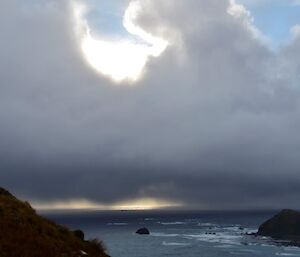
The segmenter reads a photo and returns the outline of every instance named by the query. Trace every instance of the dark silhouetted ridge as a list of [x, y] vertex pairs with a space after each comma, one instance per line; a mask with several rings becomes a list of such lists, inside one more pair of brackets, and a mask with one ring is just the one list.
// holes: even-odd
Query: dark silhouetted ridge
[[1, 187], [0, 188], [0, 195], [9, 196], [13, 197], [13, 196], [10, 192], [5, 189]]
[[58, 225], [47, 219], [36, 214], [35, 210], [31, 207], [29, 203], [20, 201], [6, 190], [0, 187], [0, 257], [77, 257], [81, 256], [100, 257], [109, 257], [105, 252], [101, 242], [95, 239], [95, 240], [88, 241], [84, 240], [84, 233], [79, 230], [73, 232], [65, 227]]

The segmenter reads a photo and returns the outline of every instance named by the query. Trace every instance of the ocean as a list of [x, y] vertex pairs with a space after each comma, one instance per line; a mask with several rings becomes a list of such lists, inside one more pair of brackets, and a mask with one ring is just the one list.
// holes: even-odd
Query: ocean
[[[266, 237], [258, 238], [245, 235], [245, 233], [256, 232], [259, 225], [277, 212], [233, 212], [225, 211], [221, 212], [177, 211], [116, 211], [112, 212], [96, 211], [84, 212], [59, 212], [43, 213], [41, 214], [55, 221], [72, 229], [80, 229], [84, 231], [87, 238], [98, 238], [103, 241], [109, 255], [113, 257], [160, 257], [164, 256], [197, 257], [208, 257], [257, 256], [261, 257], [282, 256], [300, 256], [300, 248], [283, 246]], [[136, 230], [143, 227], [147, 227], [151, 234], [148, 236], [136, 235]]]

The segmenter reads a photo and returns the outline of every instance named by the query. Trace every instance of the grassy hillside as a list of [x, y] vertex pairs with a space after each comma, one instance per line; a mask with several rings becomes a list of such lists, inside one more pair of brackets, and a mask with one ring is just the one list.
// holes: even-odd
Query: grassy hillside
[[86, 241], [82, 239], [83, 234], [79, 232], [75, 233], [62, 226], [56, 224], [36, 214], [35, 210], [30, 207], [29, 203], [20, 201], [4, 189], [0, 188], [0, 257], [77, 257], [81, 256], [100, 257], [107, 257], [101, 244], [98, 240]]

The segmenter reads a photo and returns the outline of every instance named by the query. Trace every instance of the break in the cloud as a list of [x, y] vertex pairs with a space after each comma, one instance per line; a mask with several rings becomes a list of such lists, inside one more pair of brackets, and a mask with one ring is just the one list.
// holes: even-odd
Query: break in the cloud
[[244, 4], [251, 12], [254, 18], [256, 24], [264, 34], [266, 38], [269, 38], [269, 44], [275, 51], [279, 48], [289, 40], [289, 31], [290, 27], [294, 26], [300, 23], [299, 15], [300, 11], [299, 1], [289, 0], [261, 0], [257, 1], [253, 0], [237, 0], [237, 2]]
[[134, 22], [135, 18], [141, 10], [140, 2], [134, 1], [129, 3], [129, 5], [126, 9], [123, 20], [123, 25], [127, 32], [134, 36], [138, 37], [140, 42], [136, 42], [136, 40], [121, 39], [115, 40], [111, 40], [95, 39], [92, 35], [88, 20], [83, 16], [87, 15], [83, 4], [78, 3], [74, 3], [73, 7], [76, 20], [79, 27], [79, 39], [82, 50], [87, 60], [94, 69], [118, 82], [125, 80], [135, 81], [141, 77], [144, 68], [147, 62], [150, 57], [158, 57], [164, 52], [168, 44], [168, 42], [162, 38], [156, 37], [145, 31]]
[[258, 6], [261, 5], [294, 5], [298, 5], [300, 4], [299, 0], [238, 0], [241, 4], [252, 5]]
[[9, 188], [19, 196], [39, 202], [61, 202], [79, 199], [105, 206], [140, 198], [158, 199], [200, 208], [272, 208], [297, 206], [300, 193], [300, 139], [298, 135], [300, 126], [299, 101], [300, 40], [297, 36], [278, 52], [273, 53], [257, 34], [247, 10], [240, 7], [232, 8], [229, 1], [211, 0], [164, 0], [138, 0], [142, 8], [135, 20], [137, 25], [152, 35], [168, 40], [169, 46], [159, 58], [150, 58], [144, 71], [143, 77], [129, 88], [124, 81], [118, 85], [90, 68], [81, 50], [80, 40], [74, 30], [76, 21], [69, 1], [46, 0], [21, 2], [17, 0], [0, 1], [0, 100], [0, 180], [2, 185]]

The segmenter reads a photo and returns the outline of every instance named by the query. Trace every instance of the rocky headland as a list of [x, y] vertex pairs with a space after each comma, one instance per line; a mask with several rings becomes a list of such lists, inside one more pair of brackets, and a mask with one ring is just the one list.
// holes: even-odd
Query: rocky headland
[[300, 212], [293, 210], [285, 209], [280, 212], [265, 222], [259, 227], [258, 232], [253, 235], [258, 236], [263, 236], [270, 237], [276, 240], [282, 244], [287, 245], [300, 246]]
[[19, 200], [5, 189], [0, 188], [0, 256], [3, 257], [76, 257], [84, 256], [89, 257], [109, 257], [105, 252], [104, 248], [101, 242], [97, 239], [89, 240], [84, 240], [84, 234], [81, 230], [71, 231], [67, 228], [57, 224], [43, 217], [38, 215], [28, 202], [24, 202]]

